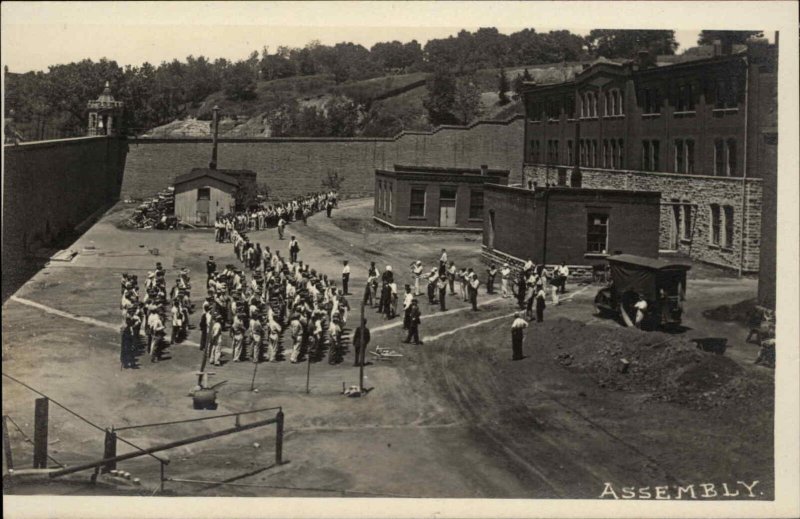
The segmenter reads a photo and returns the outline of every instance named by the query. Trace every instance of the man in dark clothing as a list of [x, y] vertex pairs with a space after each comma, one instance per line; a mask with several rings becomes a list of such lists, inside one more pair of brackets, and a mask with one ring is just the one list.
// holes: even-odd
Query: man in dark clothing
[[493, 262], [487, 270], [487, 294], [494, 294], [494, 282], [497, 272], [497, 268]]
[[536, 289], [535, 303], [536, 307], [536, 316], [537, 322], [543, 322], [543, 318], [545, 307], [545, 293], [543, 288], [540, 284]]
[[403, 342], [408, 344], [413, 339], [415, 345], [419, 345], [424, 344], [419, 339], [419, 325], [421, 321], [419, 308], [417, 299], [413, 299], [409, 314], [409, 327], [407, 337]]
[[355, 330], [353, 337], [353, 344], [355, 348], [355, 355], [354, 366], [360, 366], [364, 358], [367, 346], [370, 341], [370, 332], [366, 325], [367, 321], [368, 320], [364, 319], [362, 325]]
[[512, 360], [522, 360], [524, 357], [522, 352], [524, 335], [524, 330], [528, 325], [526, 321], [521, 316], [521, 312], [515, 313], [515, 318], [512, 324]]
[[209, 260], [208, 258], [206, 265], [207, 269], [207, 284], [211, 277], [216, 271], [216, 264], [213, 256], [209, 256]]
[[343, 295], [349, 295], [349, 290], [350, 268], [347, 260], [344, 260], [343, 263], [344, 266], [342, 272], [342, 279]]
[[331, 217], [331, 213], [333, 208], [333, 204], [332, 200], [329, 200], [326, 205], [326, 214], [329, 219]]
[[442, 274], [439, 278], [437, 283], [439, 303], [441, 311], [446, 311], [445, 299], [448, 285], [447, 280], [446, 274]]

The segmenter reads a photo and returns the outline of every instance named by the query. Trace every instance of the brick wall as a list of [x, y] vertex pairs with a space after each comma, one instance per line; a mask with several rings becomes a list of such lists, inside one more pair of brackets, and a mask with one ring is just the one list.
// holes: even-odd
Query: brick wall
[[[622, 170], [610, 170], [591, 168], [581, 168], [583, 188], [661, 191], [661, 216], [659, 230], [660, 249], [677, 251], [697, 260], [729, 268], [739, 269], [740, 263], [744, 272], [757, 272], [759, 268], [762, 186], [762, 179], [746, 179], [731, 177], [717, 177]], [[722, 247], [713, 244], [711, 238], [711, 204], [727, 205], [733, 207], [733, 239], [730, 246]], [[692, 206], [693, 226], [689, 239], [673, 238], [674, 204], [688, 204]], [[555, 174], [553, 168], [547, 169], [541, 165], [525, 164], [523, 174], [525, 185], [531, 180], [541, 185], [554, 182]], [[743, 184], [746, 203], [742, 212]], [[744, 231], [744, 252], [742, 255], [742, 235]]]
[[100, 136], [27, 143], [4, 146], [2, 259], [3, 263], [4, 293], [6, 277], [21, 269], [20, 262], [27, 261], [26, 256], [37, 248], [55, 245], [59, 237], [108, 204], [118, 198], [127, 149], [126, 140], [118, 138]]
[[[521, 177], [523, 135], [522, 116], [516, 116], [506, 121], [480, 121], [468, 126], [442, 126], [431, 132], [404, 132], [392, 139], [333, 139], [285, 138], [226, 140], [220, 141], [218, 163], [221, 168], [242, 168], [257, 171], [259, 183], [266, 183], [276, 196], [287, 196], [321, 189], [323, 181], [331, 171], [345, 178], [341, 190], [344, 196], [372, 195], [374, 187], [373, 175], [376, 168], [390, 168], [394, 164], [423, 164], [435, 166], [474, 167], [485, 164], [492, 168], [511, 169], [511, 183]], [[210, 159], [211, 145], [208, 139], [188, 140], [140, 139], [131, 141], [122, 189], [122, 198], [145, 198], [170, 185], [176, 176], [187, 172], [196, 167], [205, 167]]]

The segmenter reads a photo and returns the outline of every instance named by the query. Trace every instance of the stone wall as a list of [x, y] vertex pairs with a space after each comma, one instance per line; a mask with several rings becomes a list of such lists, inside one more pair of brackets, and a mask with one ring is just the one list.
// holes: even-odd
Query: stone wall
[[[759, 268], [761, 221], [762, 179], [743, 179], [739, 177], [719, 177], [624, 170], [610, 170], [594, 168], [581, 168], [581, 186], [587, 188], [661, 191], [660, 248], [687, 255], [693, 259], [728, 268], [739, 269], [741, 264], [743, 272], [757, 272]], [[727, 205], [733, 207], [733, 240], [729, 246], [718, 246], [711, 242], [711, 204]], [[692, 230], [688, 239], [673, 239], [674, 207], [681, 204], [691, 205], [693, 218]], [[524, 186], [530, 181], [543, 185], [555, 182], [556, 174], [554, 168], [547, 169], [544, 165], [526, 164], [523, 169]], [[745, 240], [742, 254], [742, 232]], [[742, 212], [743, 194], [746, 203]]]
[[[510, 182], [520, 182], [523, 151], [523, 119], [521, 115], [505, 121], [480, 121], [468, 126], [442, 126], [431, 132], [404, 132], [393, 138], [379, 139], [355, 138], [301, 138], [221, 139], [219, 146], [218, 167], [250, 169], [258, 172], [258, 182], [268, 185], [275, 196], [280, 197], [320, 190], [329, 173], [335, 173], [344, 180], [341, 191], [344, 196], [371, 196], [374, 189], [374, 171], [379, 168], [386, 169], [395, 164], [421, 164], [434, 166], [475, 167], [485, 164], [492, 168], [511, 170]], [[209, 139], [139, 139], [131, 141], [122, 189], [122, 198], [145, 198], [172, 184], [175, 177], [197, 167], [205, 167], [210, 159], [211, 144]]]
[[2, 257], [3, 263], [3, 297], [7, 296], [6, 281], [16, 278], [17, 271], [23, 271], [30, 254], [40, 248], [57, 246], [61, 238], [72, 233], [77, 225], [118, 198], [127, 150], [126, 140], [113, 137], [98, 136], [92, 137], [26, 143], [4, 146]]

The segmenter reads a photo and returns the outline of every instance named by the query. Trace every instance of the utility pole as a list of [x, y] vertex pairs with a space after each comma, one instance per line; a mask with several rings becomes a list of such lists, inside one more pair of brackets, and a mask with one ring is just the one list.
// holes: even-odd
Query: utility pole
[[216, 104], [211, 112], [213, 112], [212, 125], [212, 155], [211, 160], [209, 164], [209, 169], [216, 170], [217, 166], [218, 126], [218, 116], [219, 108]]
[[362, 346], [360, 351], [358, 360], [360, 368], [359, 369], [359, 389], [362, 395], [364, 394], [364, 368], [367, 345], [364, 342], [364, 336], [366, 333], [365, 319], [364, 315], [365, 311], [365, 302], [362, 300], [360, 312], [360, 325], [362, 337], [361, 338]]

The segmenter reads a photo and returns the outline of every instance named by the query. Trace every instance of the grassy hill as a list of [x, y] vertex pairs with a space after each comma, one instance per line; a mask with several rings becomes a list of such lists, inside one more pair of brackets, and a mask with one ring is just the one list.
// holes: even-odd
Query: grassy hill
[[[388, 75], [370, 79], [337, 84], [331, 75], [299, 76], [268, 81], [258, 81], [254, 99], [240, 101], [228, 100], [222, 90], [211, 94], [201, 103], [189, 109], [187, 118], [155, 128], [145, 135], [155, 137], [197, 137], [210, 135], [210, 123], [212, 109], [215, 105], [220, 107], [222, 116], [220, 134], [227, 137], [249, 137], [270, 136], [266, 115], [286, 103], [295, 101], [302, 106], [315, 106], [322, 108], [329, 99], [336, 95], [345, 96], [369, 108], [361, 119], [360, 136], [391, 137], [403, 130], [432, 130], [423, 103], [428, 94], [424, 81], [430, 76], [425, 71], [406, 74]], [[504, 119], [524, 111], [521, 102], [515, 99], [505, 106], [500, 106], [496, 83], [500, 69], [480, 69], [474, 74], [482, 94], [478, 119]], [[560, 63], [505, 69], [510, 82], [527, 68], [536, 83], [560, 82], [571, 78], [581, 70], [581, 63]]]

